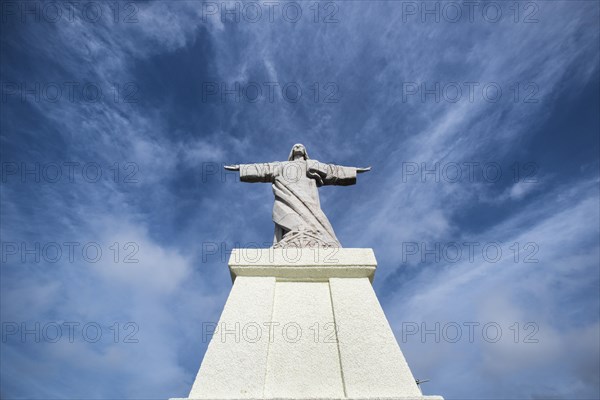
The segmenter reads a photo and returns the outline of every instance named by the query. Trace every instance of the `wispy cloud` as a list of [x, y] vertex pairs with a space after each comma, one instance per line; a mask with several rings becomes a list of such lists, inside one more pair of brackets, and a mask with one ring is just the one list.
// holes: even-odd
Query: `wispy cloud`
[[[163, 398], [187, 395], [206, 345], [201, 339], [201, 323], [217, 319], [231, 285], [222, 254], [207, 257], [204, 244], [268, 243], [272, 237], [270, 186], [244, 185], [221, 173], [222, 164], [284, 160], [292, 143], [303, 142], [314, 159], [347, 165], [374, 166], [354, 187], [320, 189], [322, 205], [345, 246], [374, 248], [380, 264], [374, 285], [399, 339], [403, 322], [498, 322], [506, 334], [502, 341], [400, 343], [416, 375], [435, 378], [424, 391], [459, 398], [598, 397], [598, 222], [597, 127], [585, 107], [599, 103], [589, 89], [598, 85], [598, 4], [591, 2], [534, 2], [536, 23], [523, 23], [527, 4], [520, 2], [518, 19], [503, 2], [505, 17], [497, 24], [483, 18], [421, 23], [420, 15], [407, 14], [406, 2], [336, 2], [335, 23], [323, 23], [330, 10], [321, 9], [316, 23], [307, 2], [300, 20], [292, 24], [279, 14], [256, 22], [224, 20], [208, 11], [206, 2], [136, 2], [115, 21], [108, 4], [100, 21], [20, 22], [19, 15], [2, 27], [2, 82], [33, 84], [91, 83], [105, 95], [97, 101], [50, 100], [20, 93], [3, 101], [2, 159], [13, 166], [42, 169], [50, 163], [63, 165], [63, 178], [57, 182], [22, 180], [20, 170], [2, 182], [2, 239], [12, 243], [98, 243], [104, 254], [96, 264], [79, 258], [74, 262], [23, 262], [13, 254], [2, 266], [2, 322], [96, 322], [104, 327], [104, 339], [95, 345], [84, 340], [37, 343], [10, 340], [2, 343], [2, 396], [13, 397], [64, 398]], [[494, 264], [481, 259], [455, 262], [403, 261], [403, 243], [467, 242], [499, 242], [505, 257]], [[203, 102], [207, 82], [228, 89], [258, 85], [262, 91], [257, 102], [219, 93]], [[510, 342], [510, 324], [536, 322], [539, 344]], [[139, 343], [113, 342], [113, 322], [137, 324]], [[536, 244], [538, 263], [514, 262], [512, 244]], [[80, 172], [90, 162], [102, 168], [102, 178], [93, 183]], [[450, 164], [464, 169], [457, 183], [440, 172]], [[481, 169], [492, 164], [501, 168], [502, 178], [493, 181]], [[281, 89], [291, 83], [303, 91], [295, 103]], [[501, 87], [502, 97], [492, 102], [482, 88]], [[67, 179], [65, 162], [79, 162], [72, 182]], [[420, 92], [437, 86], [442, 88], [439, 101]], [[530, 163], [535, 166], [535, 183], [525, 181]], [[462, 89], [460, 101], [450, 101], [456, 87]], [[134, 251], [137, 263], [121, 262]], [[122, 21], [133, 9], [136, 22]], [[272, 102], [267, 83], [275, 83]], [[466, 169], [476, 162], [474, 178]], [[578, 171], [567, 178], [561, 173]]]

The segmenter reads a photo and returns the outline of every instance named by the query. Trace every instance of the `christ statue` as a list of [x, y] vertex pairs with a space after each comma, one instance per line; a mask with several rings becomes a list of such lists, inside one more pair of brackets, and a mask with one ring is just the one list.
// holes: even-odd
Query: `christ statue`
[[322, 163], [316, 160], [310, 159], [305, 148], [302, 144], [295, 144], [291, 151], [287, 162], [280, 162], [233, 165], [224, 167], [228, 170], [239, 171], [241, 182], [271, 182], [275, 198], [272, 216], [275, 226], [273, 247], [342, 247], [329, 221], [321, 209], [319, 197], [317, 188], [324, 185], [339, 185], [343, 186], [355, 184], [357, 173], [368, 172], [372, 167], [360, 168], [348, 167]]

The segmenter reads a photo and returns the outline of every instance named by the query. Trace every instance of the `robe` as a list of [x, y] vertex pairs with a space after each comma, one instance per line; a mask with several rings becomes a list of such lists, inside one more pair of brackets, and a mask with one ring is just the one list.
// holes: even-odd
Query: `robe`
[[329, 221], [321, 209], [319, 197], [317, 188], [324, 185], [351, 185], [356, 183], [356, 168], [321, 163], [317, 160], [307, 159], [293, 160], [295, 161], [249, 164], [240, 164], [240, 180], [244, 182], [271, 182], [275, 199], [272, 216], [275, 225], [274, 246], [295, 235], [308, 235], [321, 245], [333, 247], [342, 247], [339, 242]]

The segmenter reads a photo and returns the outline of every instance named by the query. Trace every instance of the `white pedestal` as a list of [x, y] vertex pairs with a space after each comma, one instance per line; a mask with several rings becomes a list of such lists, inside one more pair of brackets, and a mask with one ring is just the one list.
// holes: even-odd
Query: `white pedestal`
[[353, 399], [443, 400], [438, 396], [423, 396], [406, 362], [370, 283], [374, 276], [376, 262], [372, 249], [333, 249], [271, 249], [237, 249], [232, 252], [229, 263], [234, 284], [199, 371], [188, 398], [224, 400], [253, 399]]

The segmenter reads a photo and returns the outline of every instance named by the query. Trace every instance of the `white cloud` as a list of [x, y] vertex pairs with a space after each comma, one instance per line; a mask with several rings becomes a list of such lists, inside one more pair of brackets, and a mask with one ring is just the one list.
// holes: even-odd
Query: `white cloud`
[[[398, 292], [385, 304], [388, 316], [399, 331], [402, 321], [426, 322], [430, 329], [437, 323], [456, 322], [463, 327], [463, 335], [467, 334], [466, 322], [478, 322], [480, 327], [489, 322], [498, 323], [503, 331], [503, 337], [497, 344], [482, 340], [480, 330], [474, 343], [466, 343], [466, 336], [460, 344], [443, 343], [437, 346], [431, 336], [425, 344], [408, 343], [402, 346], [408, 354], [409, 362], [418, 371], [427, 371], [435, 376], [454, 393], [462, 393], [461, 389], [452, 385], [452, 370], [468, 368], [475, 374], [510, 377], [515, 389], [506, 389], [505, 396], [551, 394], [538, 392], [537, 373], [558, 374], [562, 368], [573, 369], [589, 357], [583, 352], [566, 356], [574, 337], [580, 336], [592, 339], [598, 335], [598, 322], [579, 320], [577, 315], [584, 310], [565, 310], [562, 301], [574, 296], [583, 296], [577, 300], [579, 307], [598, 308], [597, 300], [587, 297], [594, 289], [594, 283], [600, 249], [594, 239], [599, 235], [598, 226], [587, 222], [598, 220], [598, 197], [592, 182], [585, 182], [569, 189], [559, 188], [543, 199], [538, 200], [500, 225], [480, 234], [475, 238], [461, 238], [461, 241], [487, 239], [502, 244], [503, 259], [495, 263], [486, 262], [480, 252], [475, 252], [475, 259], [472, 263], [464, 256], [457, 263], [442, 262], [425, 269], [412, 280], [408, 291]], [[565, 375], [548, 386], [553, 392], [563, 396], [580, 396], [598, 390], [597, 379], [584, 378], [580, 391], [572, 392], [568, 384], [569, 375]], [[441, 347], [442, 359], [432, 356], [421, 360], [416, 351], [434, 351]], [[485, 396], [487, 386], [474, 384], [469, 393], [474, 397]], [[539, 343], [523, 343], [528, 334], [534, 333], [534, 326], [524, 327], [530, 321], [539, 329], [533, 337]], [[525, 216], [529, 219], [536, 208], [540, 212], [532, 223], [523, 228], [522, 223]], [[529, 243], [534, 243], [536, 251], [523, 251], [523, 247]], [[513, 243], [518, 243], [521, 250], [517, 263]], [[529, 254], [536, 263], [525, 263], [524, 258]], [[564, 193], [566, 198], [556, 201], [556, 193]], [[592, 344], [588, 351], [598, 352], [597, 344]], [[515, 329], [520, 337], [515, 344]]]

